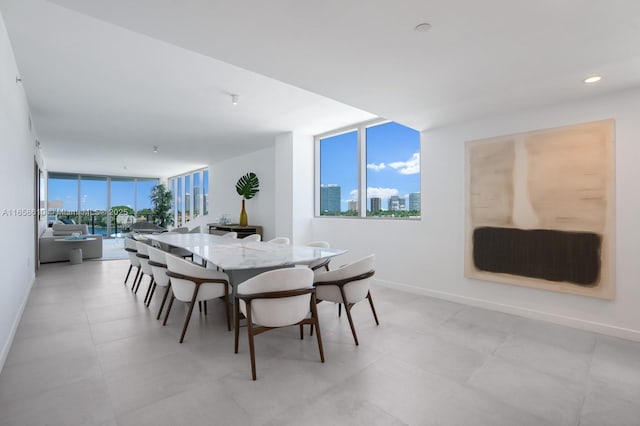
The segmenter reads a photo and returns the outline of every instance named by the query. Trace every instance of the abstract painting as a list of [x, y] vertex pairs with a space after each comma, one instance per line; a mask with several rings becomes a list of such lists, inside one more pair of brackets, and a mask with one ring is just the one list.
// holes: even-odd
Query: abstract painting
[[614, 119], [605, 120], [466, 142], [466, 236], [465, 275], [472, 278], [613, 300], [615, 293], [614, 268]]

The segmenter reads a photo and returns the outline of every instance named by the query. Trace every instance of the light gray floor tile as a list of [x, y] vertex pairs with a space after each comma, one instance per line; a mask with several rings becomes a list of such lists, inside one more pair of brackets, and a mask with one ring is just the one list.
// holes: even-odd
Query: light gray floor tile
[[239, 354], [233, 352], [234, 333], [227, 330], [223, 303], [210, 302], [207, 316], [195, 310], [183, 345], [178, 342], [186, 312], [184, 304], [176, 303], [166, 326], [155, 320], [162, 296], [156, 293], [149, 309], [143, 306], [145, 283], [136, 296], [123, 282], [129, 263], [125, 261], [88, 262], [71, 266], [66, 263], [42, 265], [0, 378], [0, 425], [60, 424], [133, 425], [219, 424], [230, 425], [344, 424], [425, 425], [628, 425], [637, 424], [640, 381], [640, 344], [546, 323], [379, 287], [372, 290], [381, 325], [375, 325], [368, 303], [357, 303], [352, 312], [360, 344], [355, 346], [345, 314], [338, 318], [336, 304], [325, 303], [318, 305], [326, 362], [320, 363], [317, 342], [306, 327], [303, 341], [296, 326], [256, 335], [257, 382], [252, 382], [246, 328], [241, 328]]
[[581, 386], [569, 381], [558, 379], [547, 374], [531, 370], [522, 365], [496, 358], [489, 361], [473, 375], [469, 382], [469, 386], [484, 392], [512, 407], [520, 409], [545, 420], [546, 424], [561, 425], [573, 425], [577, 424], [585, 393], [586, 385]]

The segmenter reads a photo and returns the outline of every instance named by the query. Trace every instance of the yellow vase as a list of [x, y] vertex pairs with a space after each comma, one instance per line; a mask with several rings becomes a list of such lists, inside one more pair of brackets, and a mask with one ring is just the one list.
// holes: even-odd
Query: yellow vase
[[239, 222], [240, 226], [248, 226], [248, 218], [247, 213], [245, 209], [245, 199], [243, 199], [242, 202], [242, 208], [240, 214], [240, 218]]

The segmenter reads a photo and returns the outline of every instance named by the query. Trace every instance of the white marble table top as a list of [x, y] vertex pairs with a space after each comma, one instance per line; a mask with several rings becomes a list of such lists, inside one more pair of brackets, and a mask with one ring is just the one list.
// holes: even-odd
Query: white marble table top
[[185, 249], [198, 256], [218, 266], [223, 270], [240, 270], [265, 268], [298, 264], [308, 264], [314, 261], [333, 257], [345, 253], [343, 249], [300, 246], [250, 241], [201, 233], [193, 234], [146, 234], [140, 237], [157, 241], [164, 244]]

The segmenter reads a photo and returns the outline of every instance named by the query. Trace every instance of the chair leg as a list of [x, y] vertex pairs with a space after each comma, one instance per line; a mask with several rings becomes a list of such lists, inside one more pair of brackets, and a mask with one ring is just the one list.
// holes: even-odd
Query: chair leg
[[239, 328], [240, 328], [239, 324], [240, 318], [239, 301], [236, 297], [234, 305], [234, 313], [235, 317], [234, 319], [235, 333], [234, 353], [238, 354], [239, 338]]
[[311, 306], [311, 311], [312, 317], [315, 323], [311, 325], [312, 330], [315, 324], [316, 330], [317, 339], [321, 361], [321, 362], [325, 362], [322, 342], [320, 329], [319, 324], [319, 320], [317, 310], [317, 305], [315, 299], [315, 293], [312, 293]]
[[228, 285], [224, 283], [225, 287], [225, 298], [224, 296], [225, 310], [227, 319], [228, 331], [231, 331], [231, 314], [229, 297], [228, 290]]
[[145, 295], [144, 303], [146, 307], [147, 305], [147, 301], [149, 298], [154, 282], [154, 280], [152, 276], [150, 278], [149, 285], [147, 291]]
[[202, 303], [200, 300], [198, 303], [199, 309], [200, 314], [202, 311]]
[[168, 285], [161, 303], [161, 305], [158, 312], [157, 319], [158, 320], [159, 320], [163, 309], [170, 290], [170, 285]]
[[374, 318], [377, 326], [378, 325], [379, 325], [378, 317], [377, 316], [371, 294], [370, 295], [370, 290], [367, 295]]
[[135, 294], [137, 294], [138, 291], [142, 280], [144, 276], [144, 274], [142, 271], [139, 276], [138, 281], [135, 288], [134, 293]]
[[196, 285], [194, 291], [192, 298], [185, 321], [180, 339], [180, 343], [183, 343], [184, 337], [186, 333], [187, 328], [191, 318], [198, 292], [199, 292], [199, 285]]
[[147, 301], [146, 306], [149, 307], [151, 301], [155, 291], [157, 285], [154, 278], [153, 282], [153, 286], [151, 290], [151, 292]]
[[127, 271], [126, 277], [124, 281], [125, 286], [130, 275], [131, 271], [133, 267], [133, 266], [131, 263], [128, 269], [128, 273]]
[[350, 310], [353, 305], [347, 302], [347, 299], [344, 290], [343, 286], [339, 286], [340, 290], [343, 302], [344, 302], [345, 309], [352, 333], [354, 340], [356, 345], [359, 345], [353, 321]]
[[134, 291], [135, 286], [137, 281], [138, 280], [141, 268], [140, 266], [137, 266], [136, 274], [134, 278], [133, 285], [132, 283], [131, 291]]
[[248, 336], [249, 344], [251, 365], [252, 371], [252, 378], [255, 382], [256, 378], [256, 370], [255, 357], [254, 340], [252, 320], [251, 313], [251, 308], [250, 301], [247, 301], [246, 304]]
[[203, 301], [204, 309], [204, 314], [206, 315], [208, 314], [207, 309], [207, 301], [205, 301], [207, 300]]
[[300, 333], [300, 339], [302, 340], [304, 339], [304, 335], [303, 324], [301, 324], [299, 325]]
[[167, 322], [170, 311], [171, 311], [172, 305], [175, 299], [175, 297], [173, 294], [170, 300], [166, 314], [162, 325], [165, 326]]
[[342, 304], [338, 303], [338, 317], [341, 317], [341, 308]]

